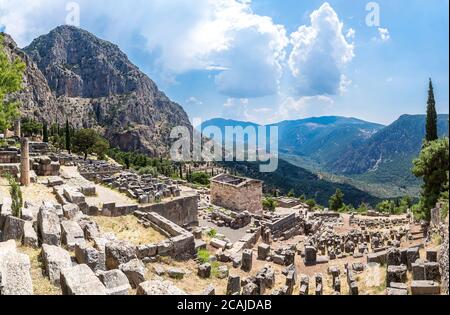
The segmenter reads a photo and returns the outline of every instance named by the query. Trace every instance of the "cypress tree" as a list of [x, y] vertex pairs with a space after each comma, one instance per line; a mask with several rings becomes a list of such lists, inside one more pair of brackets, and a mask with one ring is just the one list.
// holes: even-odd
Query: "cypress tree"
[[44, 122], [43, 127], [43, 141], [44, 143], [48, 143], [49, 142], [49, 138], [48, 127], [46, 122]]
[[179, 171], [180, 179], [183, 179], [183, 166], [181, 162], [179, 165]]
[[427, 108], [426, 131], [426, 141], [429, 142], [434, 141], [438, 139], [437, 120], [436, 105], [435, 101], [433, 85], [430, 77], [429, 86], [428, 97]]
[[71, 155], [71, 132], [68, 119], [67, 121], [66, 119], [65, 132], [65, 143], [66, 149]]

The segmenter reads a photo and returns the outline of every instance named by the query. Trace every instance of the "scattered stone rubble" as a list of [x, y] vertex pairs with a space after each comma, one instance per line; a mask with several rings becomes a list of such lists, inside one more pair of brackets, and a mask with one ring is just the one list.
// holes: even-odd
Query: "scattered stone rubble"
[[[198, 198], [194, 195], [183, 200], [178, 182], [146, 175], [140, 176], [104, 161], [87, 161], [47, 152], [45, 146], [36, 145], [30, 152], [33, 169], [38, 176], [47, 176], [46, 185], [52, 188], [58, 204], [45, 201], [40, 204], [25, 203], [20, 218], [12, 217], [10, 202], [6, 198], [0, 205], [0, 295], [33, 295], [30, 257], [19, 252], [15, 242], [39, 250], [42, 261], [44, 276], [66, 295], [127, 295], [134, 291], [139, 295], [183, 295], [188, 294], [163, 278], [165, 276], [180, 282], [193, 272], [177, 267], [164, 267], [153, 264], [169, 257], [177, 261], [195, 260], [197, 264], [195, 275], [202, 279], [218, 278], [226, 282], [226, 295], [239, 295], [322, 295], [330, 290], [336, 294], [362, 295], [359, 276], [374, 266], [386, 273], [386, 295], [422, 295], [448, 293], [448, 233], [444, 235], [444, 245], [439, 249], [417, 241], [429, 238], [423, 227], [413, 223], [410, 217], [389, 217], [370, 212], [368, 216], [351, 215], [348, 222], [353, 229], [337, 232], [345, 223], [342, 214], [327, 211], [311, 212], [300, 203], [287, 199], [283, 201], [293, 211], [282, 214], [224, 210], [214, 206], [212, 211], [204, 210], [205, 219], [218, 227], [234, 231], [248, 228], [238, 241], [232, 242], [223, 235], [218, 234], [207, 242], [202, 239], [205, 228], [195, 226], [198, 222]], [[113, 233], [104, 233], [90, 216], [119, 216], [133, 214], [143, 227], [154, 229], [167, 238], [159, 242], [139, 245], [118, 239]], [[109, 202], [99, 206], [88, 204], [87, 197], [98, 194], [94, 182], [103, 184], [119, 191], [138, 201], [139, 205], [118, 205]], [[86, 181], [74, 183], [59, 175], [59, 164], [77, 166]], [[18, 152], [0, 151], [0, 162], [15, 163]], [[199, 249], [214, 249], [215, 253], [205, 262], [195, 256]], [[304, 274], [311, 267], [317, 267], [324, 263], [327, 273]], [[342, 270], [332, 263], [346, 258], [355, 259]], [[200, 292], [205, 295], [216, 295], [216, 288], [210, 284]], [[147, 269], [151, 263], [154, 269], [155, 279], [147, 279]], [[167, 197], [172, 199], [166, 203], [152, 204]], [[276, 288], [276, 280], [281, 278], [283, 285]], [[238, 268], [241, 276], [235, 275]]]

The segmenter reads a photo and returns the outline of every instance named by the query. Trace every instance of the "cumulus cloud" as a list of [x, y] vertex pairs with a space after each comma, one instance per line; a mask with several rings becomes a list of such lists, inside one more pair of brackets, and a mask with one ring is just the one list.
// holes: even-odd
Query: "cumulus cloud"
[[307, 96], [301, 97], [297, 99], [292, 97], [287, 97], [281, 102], [277, 112], [274, 117], [274, 121], [278, 121], [303, 117], [314, 116], [320, 116], [326, 113], [331, 109], [334, 104], [334, 100], [328, 96], [320, 95], [318, 96]]
[[245, 98], [243, 99], [232, 98], [228, 98], [223, 106], [223, 111], [222, 115], [224, 118], [262, 123], [265, 123], [269, 121], [268, 118], [273, 117], [273, 108], [269, 107], [259, 106], [252, 104], [250, 100]]
[[66, 11], [66, 2], [55, 0], [24, 0], [19, 2], [12, 0], [0, 0], [0, 28], [3, 28], [5, 32], [13, 36], [18, 45], [22, 47], [28, 44], [37, 36], [47, 32], [55, 26], [65, 23]]
[[[109, 0], [78, 0], [81, 10], [81, 26], [117, 43], [132, 46], [142, 45], [152, 59], [152, 68], [157, 67], [168, 78], [191, 71], [215, 71], [215, 81], [219, 92], [234, 97], [257, 97], [276, 93], [282, 73], [281, 63], [284, 58], [285, 48], [289, 43], [284, 26], [275, 24], [270, 17], [258, 15], [251, 10], [251, 0], [170, 0], [134, 1], [130, 3], [123, 1], [116, 1], [113, 6]], [[23, 0], [19, 6], [15, 0], [0, 0], [1, 15], [0, 23], [22, 46], [28, 44], [32, 38], [47, 32], [54, 27], [64, 23], [67, 14], [64, 1], [54, 0]]]
[[347, 42], [343, 32], [343, 24], [334, 10], [328, 3], [324, 3], [321, 7], [310, 15], [311, 25], [307, 26], [303, 25], [295, 32], [291, 36], [290, 41], [293, 47], [292, 51], [289, 57], [289, 67], [292, 73], [297, 90], [300, 94], [307, 95], [337, 94], [341, 85], [342, 73], [345, 67], [354, 58], [354, 44]]

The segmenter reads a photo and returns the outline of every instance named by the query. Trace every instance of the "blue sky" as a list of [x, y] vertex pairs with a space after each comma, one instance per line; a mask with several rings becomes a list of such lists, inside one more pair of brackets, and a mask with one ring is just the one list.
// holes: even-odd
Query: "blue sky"
[[413, 114], [424, 113], [427, 94], [427, 81], [430, 76], [434, 79], [438, 111], [448, 114], [449, 94], [449, 44], [448, 0], [380, 0], [375, 2], [379, 8], [379, 25], [367, 25], [366, 16], [376, 11], [365, 9], [369, 1], [351, 0], [309, 1], [289, 0], [171, 0], [99, 1], [24, 0], [20, 7], [14, 0], [0, 0], [0, 26], [13, 36], [20, 46], [25, 46], [33, 39], [68, 21], [74, 24], [78, 6], [80, 26], [100, 37], [118, 44], [134, 63], [150, 76], [169, 97], [183, 106], [190, 116], [205, 119], [221, 117], [267, 123], [287, 119], [297, 119], [311, 116], [334, 115], [351, 116], [387, 125], [404, 113]]

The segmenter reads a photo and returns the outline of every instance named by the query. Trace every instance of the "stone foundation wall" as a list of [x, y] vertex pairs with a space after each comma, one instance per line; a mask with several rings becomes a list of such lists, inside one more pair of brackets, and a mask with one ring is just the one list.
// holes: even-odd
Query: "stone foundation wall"
[[20, 171], [19, 166], [19, 164], [0, 164], [0, 176], [3, 176], [7, 174], [10, 174], [17, 177]]
[[259, 214], [263, 212], [262, 201], [263, 196], [262, 191], [262, 182], [253, 181], [241, 186], [236, 186], [218, 182], [212, 180], [211, 185], [211, 200], [212, 204], [231, 210], [238, 212], [247, 211], [254, 214]]
[[193, 195], [191, 196], [179, 197], [169, 201], [164, 201], [157, 204], [147, 205], [139, 207], [139, 211], [146, 212], [152, 212], [156, 213], [180, 226], [191, 225], [198, 225], [198, 195]]
[[21, 163], [20, 162], [20, 156], [18, 153], [18, 151], [0, 151], [0, 164]]
[[153, 228], [168, 236], [169, 238], [157, 244], [156, 254], [163, 256], [170, 256], [176, 259], [191, 259], [195, 254], [195, 240], [194, 235], [173, 222], [156, 213], [151, 212], [147, 213], [140, 211], [136, 211], [135, 215], [142, 220], [148, 221]]

